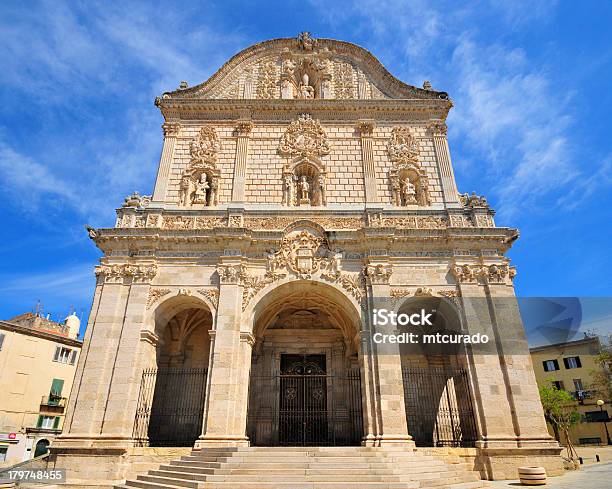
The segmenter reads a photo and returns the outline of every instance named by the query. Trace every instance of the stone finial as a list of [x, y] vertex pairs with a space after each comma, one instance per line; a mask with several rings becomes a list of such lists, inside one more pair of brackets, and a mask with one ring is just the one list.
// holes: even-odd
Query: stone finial
[[300, 48], [305, 51], [311, 51], [317, 43], [317, 40], [312, 37], [310, 32], [304, 31], [299, 34], [297, 38], [298, 43]]
[[432, 90], [432, 86], [431, 83], [427, 80], [426, 79], [423, 83], [423, 89], [428, 90]]
[[179, 89], [182, 90], [187, 89], [188, 87], [188, 82], [186, 81], [181, 81], [179, 85]]

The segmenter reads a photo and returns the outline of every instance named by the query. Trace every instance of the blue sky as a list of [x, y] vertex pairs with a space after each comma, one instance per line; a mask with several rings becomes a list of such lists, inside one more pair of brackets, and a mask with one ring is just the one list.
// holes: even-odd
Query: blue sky
[[84, 225], [113, 226], [115, 209], [132, 190], [151, 193], [162, 143], [161, 115], [153, 105], [154, 97], [186, 80], [192, 86], [210, 77], [230, 56], [254, 43], [271, 38], [294, 36], [307, 29], [314, 35], [350, 41], [369, 49], [397, 78], [417, 86], [429, 79], [435, 89], [447, 91], [456, 105], [448, 118], [451, 153], [460, 190], [484, 194], [497, 211], [497, 224], [518, 227], [522, 236], [509, 254], [519, 271], [515, 283], [519, 296], [611, 296], [612, 139], [610, 117], [612, 110], [612, 4], [608, 2], [556, 2], [498, 1], [452, 2], [367, 0], [359, 2], [288, 0], [281, 2], [83, 2], [1, 2], [0, 7], [0, 183], [3, 238], [0, 242], [0, 319], [32, 309], [39, 298], [54, 319], [65, 316], [71, 306], [88, 314], [94, 285], [93, 268], [100, 254], [86, 236]]

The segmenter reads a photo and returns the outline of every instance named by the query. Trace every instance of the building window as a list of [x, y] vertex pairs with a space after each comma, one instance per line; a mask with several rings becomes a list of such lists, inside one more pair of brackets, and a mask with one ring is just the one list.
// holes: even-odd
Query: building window
[[552, 384], [555, 388], [559, 390], [563, 390], [564, 389], [564, 385], [563, 381], [553, 381]]
[[573, 379], [574, 386], [576, 391], [583, 391], [584, 389], [583, 384], [581, 379]]
[[543, 361], [544, 372], [545, 371], [546, 372], [559, 370], [559, 365], [557, 360], [545, 360], [547, 361]]
[[38, 419], [37, 427], [44, 429], [57, 429], [59, 425], [59, 417], [53, 416], [44, 416], [40, 415]]
[[57, 346], [54, 354], [53, 361], [66, 364], [74, 365], [76, 360], [77, 351], [66, 347]]
[[0, 462], [2, 462], [6, 461], [6, 457], [8, 448], [6, 447], [0, 447]]
[[610, 419], [607, 410], [599, 410], [595, 411], [587, 411], [584, 415], [585, 421], [590, 422], [608, 422]]
[[581, 367], [581, 362], [579, 356], [574, 356], [576, 357], [568, 357], [563, 359], [564, 365], [566, 369], [582, 368]]
[[6, 334], [0, 333], [0, 351], [2, 350], [2, 346], [4, 341], [5, 335]]

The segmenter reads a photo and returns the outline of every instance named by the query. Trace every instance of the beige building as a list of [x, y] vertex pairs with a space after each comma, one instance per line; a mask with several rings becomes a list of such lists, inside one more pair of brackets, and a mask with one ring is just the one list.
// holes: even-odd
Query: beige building
[[67, 402], [72, 386], [82, 342], [77, 340], [80, 322], [77, 316], [71, 313], [62, 325], [33, 313], [28, 313], [0, 322], [0, 414], [0, 465], [9, 465], [29, 459], [46, 452], [49, 444], [62, 431]]
[[[138, 480], [121, 487], [162, 487], [194, 484], [194, 480], [234, 489], [257, 480], [264, 487], [286, 487], [301, 482], [333, 488], [371, 480], [371, 487], [388, 487], [389, 474], [397, 474], [397, 487], [414, 487], [410, 481], [442, 476], [447, 483], [480, 488], [480, 478], [515, 478], [517, 464], [542, 464], [554, 475], [560, 473], [559, 444], [548, 434], [513, 288], [514, 270], [505, 254], [519, 234], [514, 229], [497, 226], [485, 197], [458, 193], [451, 163], [445, 120], [453, 102], [426, 81], [420, 89], [394, 78], [369, 52], [348, 42], [313, 38], [306, 32], [296, 38], [261, 42], [237, 54], [205, 83], [163, 94], [155, 101], [163, 117], [164, 142], [153, 196], [130, 195], [118, 212], [114, 229], [88, 229], [104, 256], [96, 270], [95, 297], [63, 433], [52, 445], [53, 465], [67, 469], [71, 487], [112, 486], [138, 475]], [[376, 341], [402, 330], [374, 320], [374, 310], [384, 305], [395, 313], [427, 308], [436, 305], [436, 327], [455, 326], [468, 336], [486, 335], [487, 348], [469, 345], [427, 350]], [[331, 453], [343, 469], [333, 474], [323, 465]], [[315, 472], [295, 475], [292, 469], [310, 466]]]
[[[578, 402], [577, 411], [582, 415], [582, 421], [570, 429], [570, 435], [573, 445], [607, 445], [609, 440], [610, 422], [607, 431], [605, 420], [609, 420], [610, 406], [612, 400], [603, 398], [593, 384], [593, 372], [602, 369], [596, 361], [596, 357], [600, 350], [600, 341], [598, 337], [589, 337], [584, 339], [532, 348], [530, 350], [537, 381], [539, 385], [552, 382], [557, 388], [567, 390]], [[597, 404], [597, 400], [602, 400], [606, 403], [600, 408]], [[549, 424], [549, 433], [554, 434], [552, 427]], [[566, 443], [562, 438], [561, 442]]]

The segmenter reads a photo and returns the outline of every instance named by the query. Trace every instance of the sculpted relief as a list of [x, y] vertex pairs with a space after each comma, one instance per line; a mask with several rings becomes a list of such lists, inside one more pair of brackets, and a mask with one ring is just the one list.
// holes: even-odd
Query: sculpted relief
[[326, 205], [326, 194], [325, 190], [326, 174], [326, 169], [320, 158], [329, 154], [331, 150], [327, 136], [319, 121], [314, 119], [308, 114], [301, 114], [297, 120], [291, 123], [282, 137], [278, 149], [278, 153], [290, 159], [283, 169], [283, 205], [290, 206], [301, 206], [310, 205], [317, 206]]
[[180, 205], [187, 207], [194, 205], [214, 206], [218, 204], [218, 189], [220, 173], [216, 166], [217, 156], [222, 147], [215, 129], [210, 126], [203, 126], [195, 139], [190, 142], [190, 162], [182, 177], [180, 185]]
[[430, 206], [429, 187], [428, 178], [425, 171], [420, 167], [419, 158], [420, 152], [418, 142], [408, 127], [397, 127], [393, 129], [387, 145], [387, 150], [389, 157], [393, 164], [389, 172], [389, 177], [394, 203], [398, 206]]

